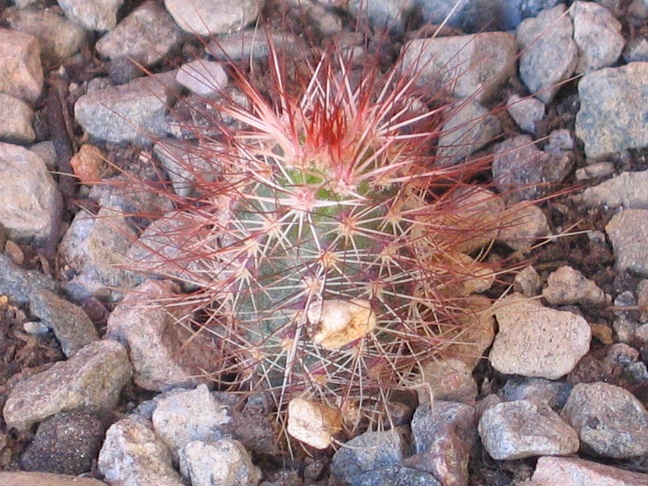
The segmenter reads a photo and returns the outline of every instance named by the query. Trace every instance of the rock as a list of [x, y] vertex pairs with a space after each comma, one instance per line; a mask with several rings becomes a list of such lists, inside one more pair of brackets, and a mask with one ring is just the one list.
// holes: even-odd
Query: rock
[[75, 477], [75, 476], [53, 474], [38, 472], [3, 472], [0, 472], [0, 486], [106, 486], [106, 483], [95, 479]]
[[560, 153], [566, 151], [570, 151], [574, 150], [575, 144], [572, 132], [568, 129], [557, 129], [550, 132], [548, 141], [543, 150], [550, 153]]
[[568, 266], [562, 266], [550, 274], [547, 281], [547, 285], [543, 290], [542, 295], [550, 305], [559, 305], [578, 304], [598, 306], [611, 302], [611, 298], [604, 293], [593, 281], [588, 279], [580, 272]]
[[415, 448], [415, 454], [404, 461], [403, 465], [431, 473], [438, 480], [446, 486], [459, 486], [468, 484], [468, 464], [470, 456], [470, 450], [477, 441], [475, 408], [467, 405], [452, 402], [436, 401], [421, 404], [416, 410], [411, 425]]
[[117, 483], [121, 486], [138, 486], [145, 485], [168, 486], [184, 486], [181, 477], [173, 468], [171, 455], [168, 449], [164, 444], [155, 434], [147, 421], [143, 419], [125, 418], [114, 424], [107, 431], [105, 441], [99, 455], [98, 462], [99, 470], [110, 484]]
[[212, 96], [220, 92], [228, 83], [228, 77], [221, 63], [217, 62], [202, 60], [198, 60], [182, 65], [178, 71], [176, 77], [177, 82], [194, 93], [203, 96]]
[[64, 236], [59, 246], [59, 252], [64, 269], [75, 271], [73, 282], [84, 289], [86, 295], [106, 296], [110, 293], [110, 289], [126, 289], [134, 287], [142, 278], [123, 268], [126, 263], [125, 256], [130, 246], [137, 238], [133, 230], [126, 221], [122, 212], [116, 209], [101, 208], [96, 216], [82, 210], [78, 212]]
[[0, 110], [4, 115], [0, 121], [0, 140], [7, 142], [19, 144], [27, 144], [33, 142], [35, 138], [35, 133], [32, 125], [34, 116], [33, 111], [29, 105], [23, 101], [10, 95], [0, 93]]
[[164, 4], [167, 10], [182, 29], [190, 34], [206, 36], [222, 34], [241, 29], [255, 20], [259, 14], [264, 2], [255, 0], [165, 0]]
[[578, 60], [577, 47], [572, 39], [573, 27], [569, 17], [565, 15], [566, 7], [561, 4], [549, 10], [542, 11], [537, 17], [524, 20], [517, 28], [516, 35], [517, 41], [521, 48], [521, 52], [519, 73], [520, 77], [531, 93], [546, 104], [550, 103], [560, 87], [560, 83], [566, 80], [574, 73]]
[[584, 142], [586, 156], [592, 158], [628, 149], [645, 147], [648, 143], [648, 132], [644, 118], [645, 106], [637, 101], [648, 99], [648, 85], [644, 82], [648, 75], [648, 62], [637, 62], [616, 68], [606, 68], [585, 75], [580, 81], [578, 87], [580, 102], [580, 109], [576, 118], [576, 135]]
[[535, 134], [536, 128], [536, 123], [540, 122], [543, 118], [545, 113], [545, 105], [537, 99], [530, 97], [522, 98], [518, 95], [514, 94], [509, 97], [506, 104], [508, 112], [519, 127], [524, 131], [531, 134]]
[[593, 71], [613, 65], [621, 55], [625, 42], [621, 33], [622, 25], [607, 8], [592, 2], [575, 1], [569, 10], [569, 14], [573, 22], [573, 39], [577, 46], [579, 59], [576, 68], [576, 73], [584, 73]]
[[[604, 178], [611, 175], [615, 172], [614, 164], [607, 162], [599, 162], [577, 169], [575, 173], [575, 177], [577, 181], [581, 181], [585, 180], [594, 179]], [[586, 191], [592, 188], [587, 188]]]
[[400, 466], [387, 466], [370, 470], [355, 476], [352, 480], [347, 483], [351, 486], [376, 486], [391, 485], [398, 486], [402, 485], [431, 486], [443, 486], [433, 475], [419, 470]]
[[0, 143], [0, 222], [7, 230], [10, 238], [19, 241], [26, 241], [35, 240], [41, 244], [52, 237], [59, 224], [59, 213], [60, 196], [56, 184], [47, 169], [43, 160], [37, 155], [23, 147], [4, 143]]
[[57, 286], [52, 278], [39, 272], [32, 270], [25, 270], [15, 265], [7, 255], [0, 254], [0, 295], [7, 295], [11, 301], [17, 304], [25, 304], [29, 302], [33, 294], [40, 289], [46, 289], [51, 291], [55, 291]]
[[260, 36], [257, 29], [252, 28], [236, 32], [229, 33], [221, 36], [217, 39], [210, 41], [206, 48], [206, 52], [217, 61], [223, 62], [247, 60], [257, 60], [267, 58], [269, 53], [269, 40], [275, 48], [283, 52], [292, 52], [304, 47], [300, 39], [288, 32], [270, 33], [266, 33]]
[[470, 99], [476, 102], [487, 102], [515, 71], [516, 47], [514, 36], [503, 32], [494, 32], [460, 36], [412, 40], [404, 48], [403, 66], [405, 70], [416, 70], [418, 74], [417, 83], [451, 90], [453, 96]]
[[493, 140], [500, 134], [502, 129], [498, 119], [476, 101], [472, 100], [456, 104], [445, 116], [446, 120], [441, 130], [441, 135], [439, 139], [437, 152], [439, 159], [437, 163], [441, 166], [447, 166], [456, 164], [481, 148]]
[[399, 32], [404, 29], [407, 19], [415, 5], [415, 0], [385, 0], [378, 2], [368, 2], [361, 0], [352, 0], [348, 2], [348, 9], [351, 15], [361, 20], [368, 21], [374, 26], [380, 28], [385, 28]]
[[552, 409], [557, 411], [562, 409], [573, 387], [570, 383], [563, 381], [556, 381], [539, 378], [514, 378], [506, 381], [505, 385], [500, 392], [502, 398], [506, 401], [526, 400], [547, 405]]
[[47, 64], [58, 64], [78, 53], [81, 49], [86, 40], [86, 31], [76, 23], [69, 21], [62, 16], [49, 9], [8, 9], [6, 19], [13, 31], [18, 31], [35, 36], [40, 42], [42, 60]]
[[519, 202], [508, 207], [503, 213], [501, 227], [497, 240], [504, 243], [514, 250], [524, 252], [530, 251], [533, 245], [538, 238], [549, 235], [550, 229], [546, 217], [541, 209], [537, 205], [526, 202]]
[[539, 294], [542, 284], [542, 279], [535, 269], [529, 265], [515, 275], [513, 291], [520, 293], [526, 297], [533, 297]]
[[90, 471], [102, 445], [106, 428], [98, 414], [83, 410], [76, 410], [57, 414], [41, 423], [33, 440], [21, 457], [21, 466], [28, 471], [38, 471], [74, 475], [80, 475]]
[[641, 38], [630, 39], [627, 43], [624, 49], [623, 54], [623, 59], [626, 63], [637, 62], [648, 62], [648, 40], [644, 37], [639, 37]]
[[92, 343], [78, 351], [73, 357], [66, 361], [56, 363], [46, 371], [34, 375], [18, 383], [11, 389], [3, 410], [4, 418], [8, 426], [24, 432], [34, 424], [60, 412], [71, 410], [81, 407], [91, 407], [101, 409], [113, 409], [118, 402], [120, 391], [132, 376], [132, 368], [127, 358], [126, 350], [117, 342], [110, 340], [101, 340]]
[[100, 0], [89, 2], [82, 0], [57, 0], [58, 4], [64, 12], [67, 18], [74, 22], [78, 23], [88, 30], [103, 31], [109, 30], [116, 26], [117, 22], [117, 14], [124, 0]]
[[318, 401], [298, 397], [290, 400], [288, 407], [288, 421], [286, 429], [290, 436], [308, 445], [317, 449], [325, 449], [332, 445], [334, 437], [341, 429], [343, 419], [339, 409]]
[[497, 460], [510, 460], [543, 455], [566, 455], [578, 452], [579, 442], [576, 432], [561, 420], [559, 415], [550, 409], [547, 405], [526, 400], [520, 400], [511, 402], [504, 402], [495, 405], [484, 412], [479, 422], [478, 430], [484, 447], [490, 456]]
[[612, 244], [615, 257], [615, 268], [619, 271], [629, 271], [634, 272], [644, 277], [648, 277], [648, 254], [645, 250], [648, 244], [648, 209], [626, 209], [614, 215], [606, 226], [605, 230]]
[[177, 45], [180, 39], [180, 32], [170, 15], [159, 5], [149, 0], [135, 9], [111, 31], [97, 41], [95, 48], [102, 56], [112, 59], [126, 57], [145, 66], [149, 66], [156, 63], [167, 56], [170, 51]]
[[490, 360], [493, 367], [501, 373], [552, 379], [558, 379], [571, 371], [579, 360], [588, 352], [591, 338], [591, 330], [585, 319], [575, 314], [543, 307], [539, 302], [514, 294], [503, 298], [495, 308], [495, 315], [499, 325], [499, 332], [496, 336], [490, 355]]
[[97, 331], [87, 314], [79, 307], [59, 297], [49, 290], [41, 289], [34, 293], [30, 303], [31, 313], [40, 318], [54, 333], [61, 346], [63, 353], [69, 358], [86, 345], [99, 339]]
[[260, 482], [262, 475], [261, 471], [252, 462], [250, 455], [239, 441], [231, 439], [222, 439], [211, 443], [196, 441], [190, 442], [184, 446], [180, 452], [180, 470], [183, 476], [191, 481], [191, 486], [207, 486], [226, 485], [255, 486]]
[[0, 93], [4, 93], [29, 102], [35, 102], [40, 96], [44, 80], [44, 76], [40, 59], [40, 46], [37, 38], [28, 34], [0, 28]]
[[190, 442], [199, 441], [210, 443], [215, 442], [222, 438], [221, 426], [230, 421], [228, 410], [224, 404], [218, 402], [210, 393], [205, 384], [199, 386], [194, 390], [184, 391], [174, 394], [160, 400], [152, 415], [152, 422], [155, 433], [169, 448], [176, 459], [180, 450]]
[[644, 323], [648, 322], [648, 279], [642, 279], [638, 284], [636, 289], [637, 299], [637, 304], [642, 310], [640, 317], [640, 322]]
[[542, 457], [538, 460], [532, 479], [532, 486], [553, 486], [557, 485], [566, 486], [599, 485], [622, 486], [648, 486], [648, 475], [634, 472], [573, 457]]
[[577, 197], [577, 201], [585, 204], [591, 207], [596, 207], [603, 205], [608, 208], [639, 209], [648, 209], [648, 191], [645, 190], [648, 185], [648, 169], [647, 171], [631, 172], [624, 172], [595, 186], [587, 188]]
[[155, 138], [165, 135], [165, 113], [171, 101], [171, 92], [175, 89], [173, 73], [164, 73], [142, 79], [138, 79], [117, 87], [110, 87], [89, 92], [78, 99], [74, 106], [76, 120], [88, 134], [99, 139], [114, 143], [131, 142], [148, 145]]
[[348, 441], [345, 446], [337, 450], [332, 459], [331, 466], [331, 474], [338, 479], [355, 484], [354, 478], [364, 472], [383, 467], [398, 466], [407, 454], [408, 445], [405, 436], [405, 428], [399, 428], [378, 432], [367, 431]]
[[205, 146], [195, 146], [189, 145], [184, 141], [179, 141], [175, 139], [162, 139], [154, 145], [154, 153], [163, 165], [172, 184], [174, 192], [179, 195], [185, 197], [192, 195], [195, 190], [196, 184], [208, 183], [214, 180], [219, 171], [213, 160], [213, 155], [223, 148], [215, 145]]
[[161, 391], [180, 386], [192, 386], [209, 381], [209, 372], [218, 370], [220, 362], [214, 355], [213, 345], [209, 336], [203, 334], [195, 335], [179, 323], [187, 311], [186, 306], [165, 306], [164, 302], [172, 302], [177, 296], [177, 286], [171, 282], [148, 280], [128, 293], [112, 312], [108, 318], [107, 336], [124, 344], [127, 348], [134, 370], [133, 380], [139, 386], [147, 390]]
[[583, 451], [600, 456], [621, 459], [643, 456], [648, 453], [648, 413], [640, 401], [628, 391], [620, 387], [602, 382], [595, 383], [580, 383], [575, 385], [562, 412], [563, 417], [578, 433]]
[[79, 178], [79, 183], [90, 185], [98, 183], [102, 176], [105, 168], [105, 157], [99, 148], [93, 145], [87, 144], [82, 144], [77, 153], [71, 158], [70, 163], [75, 175]]
[[573, 164], [572, 159], [568, 153], [552, 153], [539, 150], [528, 135], [521, 135], [499, 143], [495, 149], [492, 170], [495, 184], [497, 188], [509, 202], [517, 202], [538, 199], [550, 194], [557, 183], [561, 182], [569, 173]]
[[474, 401], [478, 393], [478, 389], [477, 384], [472, 376], [473, 368], [463, 361], [456, 359], [444, 359], [437, 361], [430, 361], [422, 365], [422, 382], [425, 386], [419, 390], [422, 396], [418, 402], [424, 402], [426, 394], [431, 394], [435, 400], [452, 401], [470, 404]]

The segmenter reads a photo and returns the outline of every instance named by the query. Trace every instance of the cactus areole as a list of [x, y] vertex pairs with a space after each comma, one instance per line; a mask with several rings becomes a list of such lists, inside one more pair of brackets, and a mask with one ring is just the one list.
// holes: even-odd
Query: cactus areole
[[[231, 66], [238, 90], [244, 95], [244, 102], [223, 94], [209, 102], [221, 118], [211, 118], [222, 135], [208, 138], [196, 130], [194, 143], [182, 142], [183, 151], [192, 152], [201, 164], [183, 163], [183, 174], [189, 174], [192, 187], [190, 195], [172, 195], [177, 207], [167, 218], [186, 221], [185, 230], [160, 235], [182, 254], [167, 261], [165, 267], [182, 268], [182, 279], [193, 291], [178, 300], [193, 303], [196, 311], [186, 317], [219, 351], [219, 360], [210, 372], [213, 379], [244, 390], [269, 390], [280, 416], [292, 399], [308, 399], [339, 411], [347, 431], [384, 421], [392, 390], [411, 387], [421, 364], [463, 342], [462, 331], [482, 311], [471, 304], [471, 294], [496, 271], [483, 263], [483, 248], [498, 230], [489, 205], [473, 203], [475, 194], [488, 192], [470, 182], [484, 163], [448, 164], [434, 151], [448, 106], [442, 91], [419, 85], [416, 72], [398, 63], [386, 72], [373, 65], [361, 67], [339, 49], [333, 48], [298, 70], [272, 47], [269, 60], [270, 88], [262, 91], [241, 69]], [[161, 269], [157, 273], [168, 276], [174, 272]]]

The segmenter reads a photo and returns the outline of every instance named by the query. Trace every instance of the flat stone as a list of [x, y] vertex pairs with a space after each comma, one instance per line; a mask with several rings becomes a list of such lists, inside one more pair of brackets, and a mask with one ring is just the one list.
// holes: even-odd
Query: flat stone
[[628, 149], [645, 147], [648, 143], [648, 120], [646, 116], [648, 95], [648, 62], [636, 62], [617, 68], [605, 68], [585, 75], [578, 83], [580, 106], [575, 125], [576, 134], [584, 143], [587, 157], [595, 158]]
[[102, 31], [111, 30], [117, 23], [117, 14], [124, 0], [97, 0], [90, 2], [86, 0], [57, 0], [58, 4], [70, 20], [78, 23], [88, 30]]
[[95, 46], [97, 51], [103, 56], [113, 59], [121, 57], [127, 57], [146, 66], [150, 66], [168, 55], [169, 51], [176, 46], [180, 39], [180, 31], [169, 14], [159, 5], [148, 0], [133, 11], [113, 29], [99, 40]]
[[27, 144], [33, 142], [35, 138], [35, 133], [32, 125], [34, 114], [30, 106], [25, 102], [19, 99], [9, 95], [0, 93], [0, 110], [4, 115], [0, 121], [0, 140], [13, 143], [22, 144]]
[[460, 98], [470, 98], [477, 102], [484, 102], [490, 99], [515, 71], [516, 45], [514, 37], [510, 34], [502, 32], [489, 32], [472, 35], [433, 38], [410, 41], [404, 48], [403, 66], [405, 70], [414, 70], [418, 73], [417, 83], [436, 86], [442, 89], [450, 89], [453, 95]]
[[41, 53], [39, 41], [35, 36], [11, 30], [0, 28], [0, 93], [5, 93], [28, 102], [35, 102], [40, 96], [44, 80], [40, 57]]
[[164, 5], [179, 26], [185, 31], [191, 34], [204, 36], [222, 34], [242, 29], [256, 19], [262, 9], [264, 2], [256, 0], [165, 0]]
[[56, 290], [57, 286], [56, 282], [50, 277], [40, 272], [33, 270], [26, 270], [13, 263], [8, 255], [0, 254], [0, 295], [7, 295], [11, 301], [18, 304], [25, 304], [29, 302], [35, 292], [41, 289], [46, 289], [52, 291]]
[[0, 143], [0, 222], [8, 231], [10, 238], [20, 241], [28, 241], [35, 240], [42, 243], [52, 237], [54, 230], [58, 227], [60, 215], [58, 215], [60, 196], [57, 185], [54, 181], [43, 160], [37, 155], [21, 146], [4, 143]]
[[645, 250], [648, 246], [648, 209], [627, 209], [614, 215], [606, 226], [605, 230], [612, 244], [615, 257], [615, 268], [619, 271], [629, 271], [634, 272], [644, 277], [648, 277], [648, 254]]
[[92, 322], [82, 308], [66, 300], [59, 297], [54, 293], [44, 289], [40, 289], [33, 294], [30, 305], [30, 311], [53, 331], [62, 348], [63, 353], [69, 358], [86, 345], [99, 339], [98, 333]]
[[601, 485], [612, 486], [648, 486], [648, 475], [617, 468], [573, 457], [540, 457], [537, 463], [535, 471], [531, 479], [533, 486], [553, 486], [557, 485], [566, 486]]
[[479, 422], [478, 428], [482, 443], [490, 456], [497, 460], [511, 460], [544, 455], [567, 455], [577, 452], [579, 447], [578, 436], [574, 430], [561, 420], [560, 416], [545, 404], [524, 400], [496, 404], [484, 412]]
[[180, 476], [173, 468], [171, 452], [155, 434], [149, 422], [144, 419], [127, 417], [112, 425], [106, 433], [106, 438], [98, 457], [98, 469], [110, 484], [116, 483], [126, 486], [148, 485], [165, 486], [184, 486]]
[[565, 15], [566, 7], [561, 4], [553, 8], [543, 11], [536, 17], [524, 20], [517, 28], [516, 37], [521, 49], [519, 76], [532, 94], [546, 104], [550, 103], [560, 88], [560, 83], [572, 76], [578, 61], [577, 47], [572, 38], [573, 28], [570, 18]]
[[499, 325], [499, 332], [496, 336], [490, 355], [490, 360], [493, 367], [501, 373], [552, 379], [557, 379], [569, 373], [580, 359], [588, 352], [591, 338], [591, 330], [584, 318], [570, 312], [560, 311], [544, 307], [538, 301], [525, 298], [518, 294], [513, 294], [501, 300], [495, 307], [495, 315]]
[[648, 169], [647, 171], [629, 172], [624, 172], [595, 186], [587, 188], [580, 195], [576, 196], [577, 200], [591, 207], [596, 207], [603, 205], [608, 208], [639, 209], [648, 209], [648, 192], [645, 187], [648, 187]]
[[0, 472], [0, 486], [105, 486], [108, 484], [95, 479], [87, 478], [82, 478], [75, 476], [54, 474], [39, 472], [3, 472]]
[[542, 295], [549, 304], [554, 305], [580, 304], [589, 305], [602, 305], [611, 302], [611, 299], [598, 287], [594, 281], [588, 279], [580, 272], [568, 266], [562, 266], [550, 274], [547, 280], [547, 285], [543, 290]]
[[648, 413], [640, 401], [628, 391], [620, 387], [602, 382], [580, 383], [574, 386], [562, 412], [563, 418], [576, 430], [581, 441], [581, 449], [585, 452], [599, 456], [621, 459], [643, 456], [648, 454]]
[[103, 340], [93, 342], [79, 351], [69, 360], [56, 363], [46, 371], [36, 374], [18, 383], [11, 389], [3, 410], [4, 419], [8, 426], [23, 431], [28, 430], [32, 425], [60, 412], [83, 407], [112, 410], [117, 404], [121, 390], [132, 375], [132, 369], [125, 348], [117, 342], [110, 340]]

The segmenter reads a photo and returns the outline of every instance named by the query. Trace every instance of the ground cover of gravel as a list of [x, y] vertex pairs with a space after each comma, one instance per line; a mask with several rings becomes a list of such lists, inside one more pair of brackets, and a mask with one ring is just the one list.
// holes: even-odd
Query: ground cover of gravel
[[[431, 35], [449, 13], [448, 3], [431, 0], [369, 2], [366, 11], [356, 2], [298, 2], [221, 0], [217, 11], [200, 1], [123, 1], [0, 1], [0, 250], [0, 485], [126, 484], [131, 485], [311, 484], [548, 485], [648, 485], [648, 89], [648, 2], [643, 0], [575, 1], [465, 1], [433, 39]], [[485, 351], [482, 359], [439, 359], [422, 370], [426, 393], [403, 393], [395, 427], [344, 438], [349, 443], [320, 450], [294, 442], [292, 455], [281, 445], [264, 396], [241, 397], [216, 389], [196, 374], [209, 359], [186, 343], [186, 336], [165, 315], [129, 307], [139, 296], [128, 292], [143, 279], [117, 266], [137, 235], [123, 213], [164, 211], [168, 200], [118, 192], [116, 184], [90, 184], [98, 179], [119, 180], [121, 168], [151, 178], [151, 161], [172, 181], [175, 192], [192, 191], [192, 183], [177, 165], [172, 143], [195, 114], [183, 108], [211, 95], [194, 73], [204, 69], [215, 84], [229, 86], [220, 50], [264, 70], [265, 37], [252, 27], [258, 17], [274, 27], [281, 49], [308, 49], [306, 39], [374, 48], [385, 33], [379, 26], [388, 22], [393, 28], [385, 60], [412, 42], [421, 56], [469, 67], [451, 92], [453, 101], [472, 97], [444, 127], [453, 135], [439, 141], [440, 150], [455, 162], [467, 157], [492, 156], [491, 186], [503, 192], [513, 184], [515, 198], [506, 205], [553, 196], [528, 208], [521, 225], [496, 237], [493, 255], [519, 262], [520, 269], [485, 291], [490, 298], [508, 293], [494, 309], [495, 327], [479, 326], [474, 337]], [[139, 290], [166, 297], [175, 290], [169, 282], [148, 281]], [[354, 29], [355, 21], [366, 14], [373, 28]], [[142, 76], [145, 70], [160, 74], [161, 78]]]

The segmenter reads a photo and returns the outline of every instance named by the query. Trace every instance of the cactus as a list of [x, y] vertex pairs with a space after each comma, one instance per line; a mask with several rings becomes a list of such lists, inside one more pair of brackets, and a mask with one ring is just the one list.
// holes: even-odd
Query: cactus
[[187, 291], [179, 299], [195, 308], [184, 323], [210, 338], [221, 355], [210, 377], [226, 386], [271, 393], [283, 425], [290, 400], [307, 399], [339, 412], [346, 430], [386, 420], [391, 391], [412, 385], [421, 364], [460, 342], [468, 322], [477, 319], [484, 306], [475, 306], [471, 294], [488, 289], [499, 270], [484, 263], [485, 250], [503, 224], [498, 214], [496, 196], [471, 181], [485, 166], [484, 161], [449, 166], [433, 151], [442, 132], [443, 116], [450, 107], [439, 90], [431, 94], [417, 86], [417, 73], [398, 64], [384, 73], [374, 63], [357, 69], [354, 59], [335, 47], [325, 51], [317, 61], [295, 68], [271, 47], [269, 88], [262, 89], [238, 67], [229, 66], [245, 101], [224, 94], [209, 102], [221, 118], [208, 118], [221, 135], [212, 138], [195, 128], [196, 143], [178, 142], [184, 156], [177, 158], [177, 179], [187, 184], [171, 195], [176, 208], [147, 230], [137, 244], [162, 257], [163, 264], [155, 267], [133, 260], [132, 268], [181, 280]]

